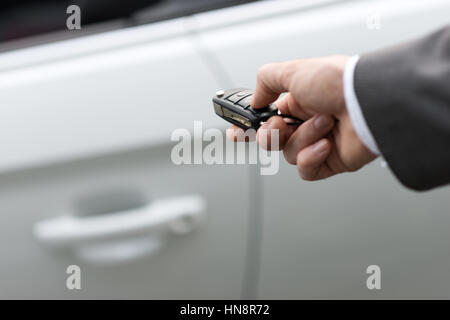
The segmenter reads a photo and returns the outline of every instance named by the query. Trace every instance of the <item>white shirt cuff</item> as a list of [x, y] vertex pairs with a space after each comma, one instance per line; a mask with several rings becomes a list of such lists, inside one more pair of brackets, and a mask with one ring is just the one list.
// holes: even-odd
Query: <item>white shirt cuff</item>
[[373, 153], [376, 155], [380, 155], [379, 149], [369, 129], [362, 112], [358, 101], [356, 95], [354, 88], [354, 71], [356, 66], [359, 59], [357, 55], [350, 58], [345, 67], [343, 77], [343, 83], [344, 95], [346, 106], [348, 112], [354, 128], [357, 134], [366, 147]]

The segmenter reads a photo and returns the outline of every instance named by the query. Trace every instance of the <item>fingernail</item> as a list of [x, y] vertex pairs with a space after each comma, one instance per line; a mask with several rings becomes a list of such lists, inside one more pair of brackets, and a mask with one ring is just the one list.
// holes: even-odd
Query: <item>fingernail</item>
[[318, 129], [322, 129], [326, 128], [330, 125], [331, 121], [331, 120], [328, 116], [324, 115], [319, 115], [314, 121], [314, 126]]
[[313, 150], [317, 153], [322, 153], [326, 151], [328, 146], [328, 144], [326, 140], [321, 140], [314, 145]]

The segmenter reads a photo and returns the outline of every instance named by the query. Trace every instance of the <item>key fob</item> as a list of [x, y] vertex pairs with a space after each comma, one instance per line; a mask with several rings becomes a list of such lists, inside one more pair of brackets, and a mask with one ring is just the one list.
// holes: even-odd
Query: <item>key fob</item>
[[244, 130], [252, 128], [256, 130], [261, 126], [262, 122], [266, 121], [271, 117], [278, 114], [278, 109], [273, 103], [263, 108], [255, 110], [249, 105], [254, 91], [246, 88], [235, 88], [237, 89], [223, 90], [218, 91], [212, 100], [214, 108], [216, 114], [231, 123], [236, 125]]

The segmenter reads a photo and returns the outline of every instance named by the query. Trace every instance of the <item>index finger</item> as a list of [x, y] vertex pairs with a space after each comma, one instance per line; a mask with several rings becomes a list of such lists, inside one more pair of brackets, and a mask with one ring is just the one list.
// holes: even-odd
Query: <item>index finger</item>
[[252, 98], [251, 106], [256, 109], [264, 107], [273, 102], [278, 98], [281, 93], [288, 91], [290, 79], [290, 77], [287, 71], [286, 64], [285, 62], [281, 63], [274, 63], [263, 65], [259, 70], [257, 76], [257, 80], [255, 92]]

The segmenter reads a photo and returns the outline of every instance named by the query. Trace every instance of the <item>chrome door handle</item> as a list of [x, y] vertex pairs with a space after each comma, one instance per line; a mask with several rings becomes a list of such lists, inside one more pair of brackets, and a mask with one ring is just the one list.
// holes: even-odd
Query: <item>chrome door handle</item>
[[205, 200], [199, 195], [186, 196], [157, 200], [144, 207], [97, 216], [90, 216], [86, 217], [70, 215], [64, 215], [36, 223], [33, 232], [36, 238], [42, 245], [52, 248], [74, 248], [79, 257], [92, 262], [113, 262], [117, 260], [123, 260], [124, 252], [126, 256], [133, 252], [138, 252], [138, 255], [148, 254], [161, 248], [165, 242], [166, 236], [171, 233], [184, 234], [191, 232], [203, 222], [206, 216], [205, 208], [206, 208]]

